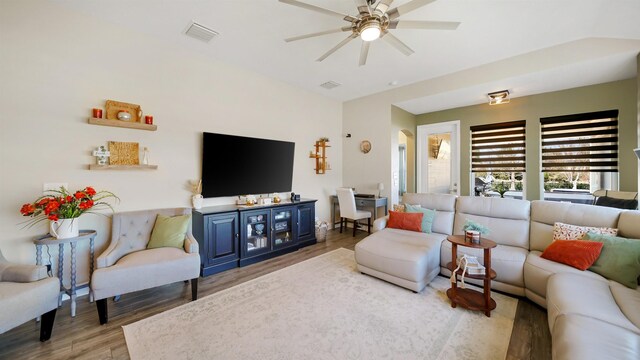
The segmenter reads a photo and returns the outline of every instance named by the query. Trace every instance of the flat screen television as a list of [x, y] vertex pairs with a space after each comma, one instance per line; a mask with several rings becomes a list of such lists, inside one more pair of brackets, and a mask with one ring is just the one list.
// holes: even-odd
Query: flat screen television
[[202, 194], [204, 198], [253, 194], [263, 194], [277, 192], [289, 192], [292, 188], [293, 167], [295, 143], [291, 142], [273, 140], [203, 132], [202, 182]]

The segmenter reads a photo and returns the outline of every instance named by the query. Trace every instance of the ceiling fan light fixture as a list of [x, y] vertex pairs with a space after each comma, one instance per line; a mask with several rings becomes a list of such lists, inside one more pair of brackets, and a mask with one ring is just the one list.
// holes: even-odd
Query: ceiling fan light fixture
[[363, 41], [373, 41], [379, 38], [381, 33], [381, 25], [379, 21], [374, 20], [370, 20], [363, 23], [360, 29], [360, 36]]

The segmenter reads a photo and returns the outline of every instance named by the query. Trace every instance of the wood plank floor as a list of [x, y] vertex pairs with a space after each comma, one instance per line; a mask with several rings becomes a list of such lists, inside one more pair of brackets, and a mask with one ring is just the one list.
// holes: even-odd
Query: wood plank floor
[[[172, 284], [125, 295], [116, 304], [109, 299], [109, 323], [103, 326], [99, 325], [95, 304], [88, 302], [87, 296], [79, 298], [76, 318], [70, 318], [69, 302], [64, 302], [62, 307], [58, 310], [51, 340], [44, 343], [39, 342], [39, 325], [31, 321], [0, 335], [0, 359], [129, 359], [124, 337], [121, 326], [126, 325], [189, 302], [190, 296], [190, 286], [186, 284]], [[199, 297], [203, 297], [285, 267], [341, 247], [353, 250], [356, 243], [366, 236], [366, 232], [359, 231], [354, 239], [349, 232], [341, 234], [336, 230], [328, 232], [327, 241], [313, 245], [292, 253], [249, 266], [235, 269], [200, 279]], [[507, 359], [524, 359], [538, 360], [551, 358], [551, 343], [545, 310], [526, 299], [520, 298], [510, 342]]]

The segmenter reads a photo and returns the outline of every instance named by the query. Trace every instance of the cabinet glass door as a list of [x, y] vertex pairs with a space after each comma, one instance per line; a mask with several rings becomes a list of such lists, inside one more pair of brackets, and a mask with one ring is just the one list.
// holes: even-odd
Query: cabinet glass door
[[269, 232], [271, 231], [270, 224], [270, 212], [268, 210], [260, 212], [252, 212], [243, 214], [243, 224], [246, 232], [243, 240], [243, 248], [244, 254], [248, 257], [270, 251]]
[[274, 249], [289, 246], [295, 244], [294, 227], [294, 212], [293, 208], [277, 208], [272, 210], [272, 219], [273, 233], [272, 240]]

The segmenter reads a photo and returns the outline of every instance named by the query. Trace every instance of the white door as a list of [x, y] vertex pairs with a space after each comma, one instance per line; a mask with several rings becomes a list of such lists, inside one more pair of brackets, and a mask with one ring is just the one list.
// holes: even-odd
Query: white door
[[417, 159], [417, 191], [423, 193], [442, 193], [460, 195], [460, 132], [460, 121], [452, 121], [442, 123], [418, 126]]

